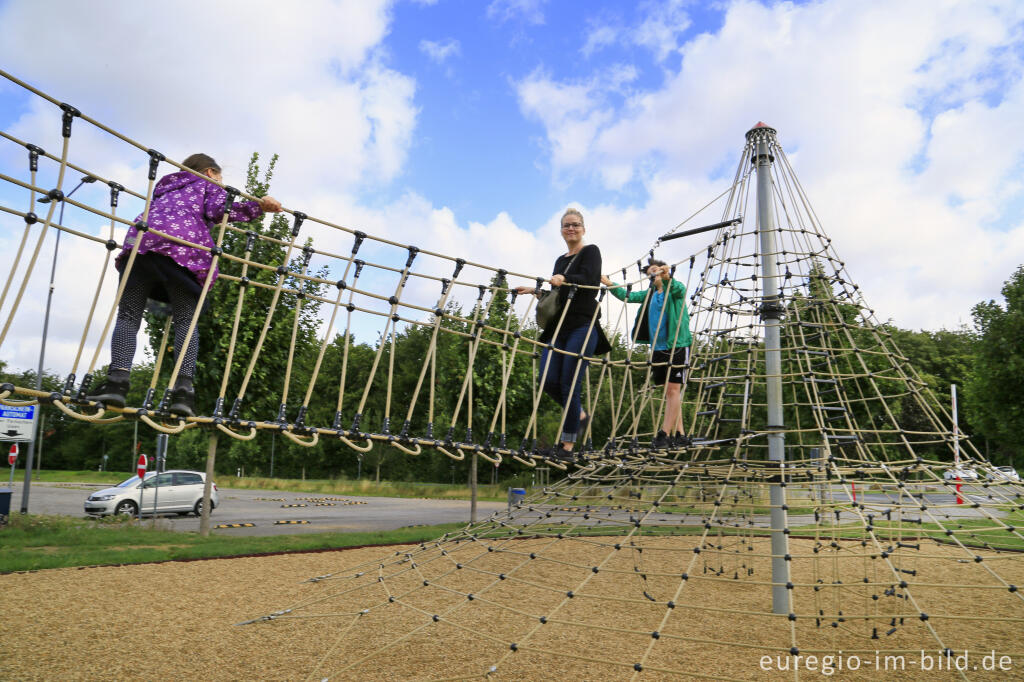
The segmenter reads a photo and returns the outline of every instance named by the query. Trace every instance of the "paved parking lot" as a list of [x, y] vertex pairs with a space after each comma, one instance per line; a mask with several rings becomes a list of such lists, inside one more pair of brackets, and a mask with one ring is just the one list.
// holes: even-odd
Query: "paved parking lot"
[[[220, 505], [213, 513], [210, 524], [253, 523], [255, 527], [245, 528], [213, 529], [217, 533], [239, 535], [271, 535], [289, 533], [345, 532], [391, 530], [407, 526], [463, 522], [469, 522], [470, 506], [469, 501], [371, 497], [357, 497], [226, 488], [219, 485]], [[29, 512], [35, 514], [54, 514], [84, 517], [83, 501], [93, 492], [107, 486], [101, 485], [47, 483], [33, 483], [30, 491]], [[199, 519], [193, 516], [160, 516], [159, 523], [173, 530], [198, 531]], [[495, 511], [506, 509], [505, 503], [479, 502], [477, 516], [480, 521]], [[21, 507], [22, 486], [20, 481], [15, 483], [10, 508], [17, 513]], [[308, 524], [276, 525], [276, 521], [304, 521]], [[304, 506], [283, 507], [287, 504]]]

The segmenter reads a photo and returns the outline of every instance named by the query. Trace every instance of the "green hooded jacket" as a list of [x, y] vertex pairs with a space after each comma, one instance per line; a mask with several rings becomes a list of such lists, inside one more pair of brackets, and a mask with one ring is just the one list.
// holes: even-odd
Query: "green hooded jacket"
[[[685, 301], [686, 287], [680, 282], [670, 278], [664, 307], [670, 347], [678, 348], [691, 346], [692, 338], [689, 326], [689, 317]], [[651, 344], [648, 319], [649, 304], [647, 299], [655, 290], [654, 286], [642, 291], [627, 291], [623, 286], [614, 283], [608, 288], [615, 297], [628, 303], [642, 303], [634, 323], [633, 342]]]

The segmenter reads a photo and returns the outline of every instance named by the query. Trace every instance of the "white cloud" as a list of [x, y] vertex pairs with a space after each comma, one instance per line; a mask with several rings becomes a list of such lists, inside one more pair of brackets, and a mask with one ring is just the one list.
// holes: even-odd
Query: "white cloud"
[[[648, 206], [663, 201], [658, 184], [673, 179], [701, 181], [716, 177], [720, 188], [731, 180], [746, 131], [759, 118], [776, 127], [825, 229], [880, 317], [907, 326], [939, 327], [968, 322], [970, 305], [992, 294], [1019, 263], [1019, 253], [1008, 250], [1024, 238], [1024, 221], [1015, 216], [1010, 224], [984, 228], [1013, 197], [1021, 198], [1024, 140], [1013, 132], [1024, 112], [1021, 51], [1022, 4], [1010, 2], [937, 4], [928, 2], [779, 4], [771, 6], [742, 1], [729, 4], [721, 31], [692, 38], [681, 47], [682, 65], [667, 69], [665, 80], [653, 89], [632, 92], [620, 103], [602, 96], [595, 77], [564, 81], [538, 69], [517, 84], [521, 109], [542, 124], [555, 177], [597, 176], [613, 191], [637, 180], [648, 188]], [[546, 103], [572, 101], [572, 108], [553, 113]], [[691, 204], [679, 199], [676, 210], [682, 215]]]
[[439, 41], [420, 40], [419, 49], [432, 60], [435, 64], [443, 64], [450, 57], [460, 55], [460, 44], [458, 40], [451, 38]]
[[486, 9], [488, 18], [502, 22], [519, 19], [527, 23], [538, 25], [543, 24], [545, 20], [543, 9], [546, 0], [492, 0]]
[[[402, 165], [416, 118], [414, 80], [387, 67], [378, 58], [378, 47], [388, 31], [390, 2], [310, 0], [299, 13], [292, 6], [274, 2], [238, 2], [202, 3], [194, 0], [170, 6], [121, 2], [106, 5], [102, 13], [80, 3], [63, 3], [61, 20], [53, 25], [48, 50], [38, 50], [30, 27], [49, 21], [52, 8], [32, 2], [10, 2], [0, 8], [0, 21], [10, 33], [0, 46], [0, 58], [7, 69], [129, 136], [179, 159], [200, 148], [221, 161], [231, 179], [239, 177], [252, 150], [284, 153], [278, 169], [283, 191], [320, 183], [337, 187], [392, 179]], [[54, 149], [60, 145], [53, 110], [31, 110], [12, 128], [15, 133], [51, 139]], [[87, 125], [75, 125], [74, 150]], [[119, 157], [131, 158], [130, 150], [121, 146]]]
[[643, 17], [635, 24], [630, 26], [623, 26], [620, 18], [608, 17], [588, 22], [586, 41], [580, 51], [584, 56], [588, 57], [604, 48], [620, 42], [645, 48], [653, 53], [657, 62], [662, 62], [672, 53], [678, 50], [680, 37], [692, 24], [688, 14], [685, 10], [686, 0], [664, 0], [657, 2], [646, 2], [639, 5], [638, 10]]

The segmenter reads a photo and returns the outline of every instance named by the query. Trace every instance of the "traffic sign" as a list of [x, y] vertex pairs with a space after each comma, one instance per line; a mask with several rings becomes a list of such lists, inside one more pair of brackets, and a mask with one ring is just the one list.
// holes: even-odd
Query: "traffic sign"
[[0, 441], [31, 441], [33, 437], [36, 411], [36, 405], [13, 406], [3, 405], [0, 409]]
[[148, 462], [146, 454], [140, 454], [137, 463], [137, 474], [140, 478], [140, 479], [144, 478], [147, 468]]
[[8, 457], [9, 465], [13, 467], [16, 463], [18, 455], [18, 447], [17, 442], [11, 445]]

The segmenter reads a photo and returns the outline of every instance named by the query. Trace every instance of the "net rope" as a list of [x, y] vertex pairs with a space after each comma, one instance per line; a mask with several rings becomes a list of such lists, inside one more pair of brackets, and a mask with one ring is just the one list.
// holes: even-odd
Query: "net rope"
[[[111, 255], [128, 226], [121, 202], [138, 202], [145, 223], [161, 166], [183, 166], [1, 71], [8, 81], [54, 105], [62, 141], [59, 155], [0, 130], [3, 145], [29, 151], [29, 165], [0, 172], [0, 218], [14, 229], [0, 301], [0, 358], [30, 321], [25, 304], [48, 233], [58, 230], [95, 254], [75, 267], [97, 278], [87, 309], [72, 311], [83, 330], [76, 348], [61, 359], [64, 390], [49, 392], [9, 383], [0, 387], [3, 405], [52, 404], [71, 418], [99, 425], [134, 418], [165, 434], [200, 428], [241, 441], [270, 429], [310, 449], [334, 438], [356, 454], [381, 446], [415, 457], [437, 452], [455, 460], [483, 458], [495, 465], [558, 468], [558, 479], [482, 522], [376, 560], [310, 577], [303, 601], [246, 622], [277, 628], [281, 638], [316, 636], [323, 645], [307, 679], [389, 676], [432, 680], [545, 675], [616, 679], [673, 676], [713, 679], [757, 679], [761, 656], [915, 656], [924, 650], [950, 661], [959, 651], [994, 649], [1019, 661], [1024, 573], [1021, 484], [1005, 479], [954, 426], [950, 412], [880, 324], [824, 231], [773, 130], [748, 133], [731, 186], [658, 240], [642, 257], [610, 271], [628, 292], [649, 289], [643, 258], [660, 256], [685, 287], [694, 339], [681, 399], [686, 440], [661, 447], [652, 442], [666, 401], [648, 345], [634, 342], [636, 306], [616, 305], [602, 285], [588, 335], [602, 327], [615, 348], [576, 375], [589, 419], [574, 462], [546, 460], [543, 449], [562, 431], [567, 415], [543, 398], [544, 348], [532, 323], [536, 299], [514, 292], [520, 283], [539, 290], [548, 277], [516, 272], [397, 242], [289, 208], [286, 234], [223, 220], [212, 226], [213, 248], [162, 237], [210, 252], [234, 298], [228, 343], [202, 359], [219, 367], [217, 399], [196, 417], [177, 418], [165, 408], [183, 359], [166, 356], [172, 319], [164, 321], [145, 401], [117, 410], [85, 399], [98, 372], [124, 285], [110, 286]], [[113, 139], [127, 157], [146, 161], [146, 182], [106, 179], [73, 159], [73, 127], [84, 124]], [[779, 327], [784, 424], [769, 424], [765, 305], [782, 305]], [[769, 148], [775, 251], [763, 254], [753, 186], [758, 143]], [[692, 254], [665, 240], [711, 210], [722, 223]], [[73, 199], [66, 190], [68, 173], [83, 173], [110, 188], [108, 204]], [[302, 359], [300, 317], [305, 306], [319, 306], [313, 355]], [[255, 391], [280, 396], [277, 414], [250, 413], [245, 399]], [[291, 325], [286, 348], [267, 349], [268, 332], [284, 319]], [[778, 267], [779, 299], [765, 295], [764, 256]], [[977, 480], [951, 480], [948, 467], [955, 456], [980, 474]], [[257, 309], [264, 317], [256, 338], [240, 338], [240, 327]], [[768, 438], [785, 434], [785, 464], [770, 460]], [[356, 357], [356, 339], [373, 330], [372, 355]], [[281, 377], [267, 373], [268, 354], [284, 351]], [[768, 595], [784, 586], [788, 608], [776, 613]], [[789, 566], [787, 584], [772, 582], [774, 560]], [[57, 222], [57, 204], [76, 209], [72, 225]], [[441, 352], [449, 339], [459, 340], [459, 365]], [[264, 245], [276, 249], [273, 263], [255, 256]], [[409, 355], [410, 329], [420, 332], [416, 354]], [[200, 323], [202, 301], [186, 324], [193, 331]], [[398, 376], [412, 356], [414, 382]], [[769, 491], [782, 488], [784, 505], [773, 504]], [[252, 196], [228, 188], [228, 203]], [[769, 538], [784, 538], [785, 552], [774, 550]], [[270, 297], [262, 307], [252, 305], [260, 291]], [[140, 239], [124, 264], [130, 273]]]

